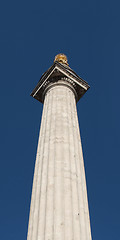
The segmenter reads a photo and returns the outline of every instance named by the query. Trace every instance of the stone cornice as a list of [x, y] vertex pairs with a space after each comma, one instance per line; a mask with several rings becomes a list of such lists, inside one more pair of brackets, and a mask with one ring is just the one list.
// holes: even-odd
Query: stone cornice
[[33, 97], [39, 101], [43, 103], [44, 101], [44, 97], [47, 89], [52, 86], [59, 83], [58, 82], [58, 81], [62, 83], [64, 80], [64, 85], [68, 86], [74, 92], [76, 97], [76, 101], [80, 101], [79, 100], [89, 88], [90, 87], [87, 82], [86, 82], [81, 78], [69, 67], [65, 65], [58, 62], [55, 62], [42, 76], [40, 79], [40, 80], [37, 85], [32, 92], [31, 95]]

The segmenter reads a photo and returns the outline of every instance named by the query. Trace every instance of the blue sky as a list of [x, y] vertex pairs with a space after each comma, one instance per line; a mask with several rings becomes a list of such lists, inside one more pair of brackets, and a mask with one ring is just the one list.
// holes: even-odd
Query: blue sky
[[5, 0], [0, 7], [0, 61], [1, 69], [0, 73], [1, 85], [0, 103], [1, 107], [0, 127], [1, 153], [0, 182], [0, 240], [26, 240], [30, 200], [35, 159], [39, 129], [42, 110], [42, 104], [30, 97], [30, 93], [37, 83], [40, 77], [52, 64], [56, 54], [62, 52], [67, 55], [70, 67], [79, 75], [89, 83], [91, 87], [77, 105], [80, 125], [87, 181], [92, 233], [93, 240], [119, 240], [120, 230], [120, 172], [120, 146], [119, 142], [120, 132], [120, 101], [119, 97], [120, 81], [119, 73], [120, 51], [120, 16], [119, 12], [120, 6], [119, 1], [104, 0], [98, 1], [93, 0], [75, 1], [25, 1], [11, 1]]

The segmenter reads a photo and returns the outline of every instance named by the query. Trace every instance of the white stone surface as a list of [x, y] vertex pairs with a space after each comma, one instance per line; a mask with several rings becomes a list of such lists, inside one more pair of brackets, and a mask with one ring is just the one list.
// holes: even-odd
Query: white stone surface
[[88, 206], [86, 184], [83, 159], [77, 114], [75, 97], [73, 91], [66, 86], [58, 86], [53, 87], [46, 93], [43, 110], [41, 126], [36, 159], [32, 193], [27, 240], [92, 240], [91, 235]]

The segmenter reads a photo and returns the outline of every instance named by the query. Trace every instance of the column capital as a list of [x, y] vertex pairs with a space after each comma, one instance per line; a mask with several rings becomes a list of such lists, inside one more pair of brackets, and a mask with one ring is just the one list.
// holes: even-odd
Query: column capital
[[90, 87], [86, 81], [85, 81], [81, 78], [68, 66], [57, 61], [55, 61], [53, 65], [43, 74], [35, 88], [33, 90], [31, 94], [32, 97], [43, 103], [44, 102], [44, 98], [47, 91], [50, 88], [57, 85], [65, 85], [68, 87], [75, 93], [76, 101], [80, 101], [79, 100]]

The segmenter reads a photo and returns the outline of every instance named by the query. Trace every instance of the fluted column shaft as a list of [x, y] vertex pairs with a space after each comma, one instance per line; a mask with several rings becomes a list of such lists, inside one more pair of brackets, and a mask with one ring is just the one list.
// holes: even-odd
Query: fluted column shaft
[[91, 234], [89, 216], [85, 175], [81, 143], [79, 129], [76, 106], [75, 96], [72, 90], [67, 87], [58, 84], [48, 90], [45, 96], [42, 119], [38, 144], [33, 184], [32, 193], [27, 240], [91, 240]]

